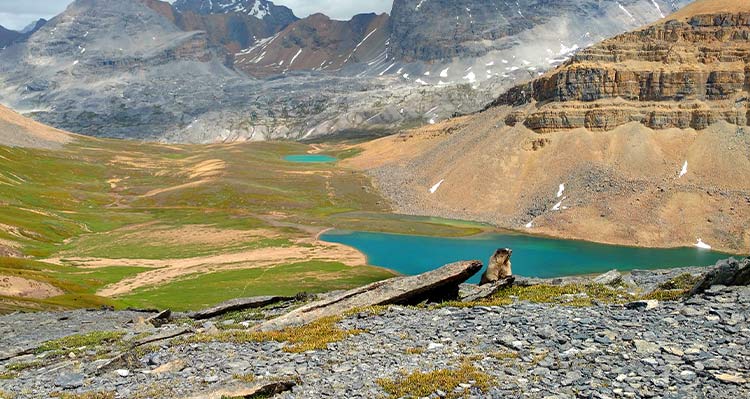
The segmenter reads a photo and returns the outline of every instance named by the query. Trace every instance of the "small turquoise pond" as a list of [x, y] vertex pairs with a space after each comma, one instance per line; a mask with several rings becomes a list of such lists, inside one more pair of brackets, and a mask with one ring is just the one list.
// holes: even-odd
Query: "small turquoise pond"
[[299, 154], [297, 155], [289, 155], [282, 158], [286, 161], [296, 163], [332, 163], [337, 161], [337, 158], [330, 156], [326, 155], [314, 154]]
[[[416, 275], [455, 261], [478, 259], [486, 263], [497, 248], [506, 247], [513, 249], [512, 266], [514, 274], [530, 277], [548, 278], [584, 274], [602, 273], [614, 269], [620, 270], [670, 268], [690, 266], [706, 266], [715, 264], [717, 260], [729, 257], [729, 255], [695, 248], [661, 249], [638, 248], [597, 244], [588, 242], [545, 238], [517, 234], [490, 234], [467, 238], [442, 238], [363, 232], [331, 231], [320, 236], [323, 241], [344, 244], [358, 249], [367, 256], [370, 264], [387, 268], [406, 275]], [[472, 282], [478, 282], [479, 276], [475, 276]]]

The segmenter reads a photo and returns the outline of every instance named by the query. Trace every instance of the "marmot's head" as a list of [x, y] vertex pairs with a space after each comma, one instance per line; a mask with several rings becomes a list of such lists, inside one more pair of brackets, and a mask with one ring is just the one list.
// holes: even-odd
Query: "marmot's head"
[[512, 254], [512, 250], [508, 248], [502, 248], [497, 250], [496, 250], [492, 258], [496, 260], [503, 259], [501, 260], [506, 261], [510, 260]]

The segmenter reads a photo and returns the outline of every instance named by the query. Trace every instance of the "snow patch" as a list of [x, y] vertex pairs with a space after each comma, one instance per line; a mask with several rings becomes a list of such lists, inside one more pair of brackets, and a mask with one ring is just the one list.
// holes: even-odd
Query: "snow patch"
[[445, 68], [445, 69], [441, 71], [440, 76], [440, 77], [445, 78], [449, 77], [448, 76], [448, 74], [449, 68]]
[[441, 180], [436, 184], [429, 189], [430, 193], [433, 194], [438, 190], [445, 180], [444, 178], [443, 180]]
[[[559, 211], [563, 208], [562, 206], [563, 200], [564, 202], [567, 198], [568, 197], [563, 197], [560, 202], [559, 202], [553, 206], [552, 211]], [[565, 209], [567, 209], [566, 207]]]
[[696, 248], [708, 250], [712, 249], [712, 247], [708, 244], [707, 244], [700, 238], [698, 238], [697, 242], [695, 245]]
[[530, 222], [525, 225], [525, 228], [529, 229], [533, 227], [533, 221]]
[[624, 12], [634, 21], [635, 21], [635, 17], [620, 3], [618, 1], [617, 3], [620, 9]]
[[563, 183], [564, 184], [560, 184], [558, 193], [557, 194], [557, 198], [563, 197], [562, 196], [565, 190], [565, 184]]
[[303, 51], [303, 50], [301, 47], [298, 52], [295, 54], [291, 60], [288, 65], [290, 68], [294, 63], [295, 61]]
[[688, 161], [685, 161], [685, 162], [681, 170], [678, 178], [681, 178], [685, 176], [688, 172]]
[[661, 18], [665, 18], [665, 16], [660, 7], [658, 3], [654, 0], [652, 0], [652, 4], [656, 7], [657, 10], [660, 15]]

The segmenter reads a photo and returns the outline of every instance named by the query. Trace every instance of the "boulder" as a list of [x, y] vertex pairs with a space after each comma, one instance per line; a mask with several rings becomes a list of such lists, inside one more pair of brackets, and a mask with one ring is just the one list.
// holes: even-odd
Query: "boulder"
[[150, 324], [157, 328], [161, 326], [170, 322], [171, 320], [172, 314], [171, 310], [168, 309], [146, 319], [145, 322]]
[[656, 300], [639, 300], [641, 301], [636, 301], [625, 304], [625, 308], [632, 310], [651, 310], [657, 308], [660, 303]]
[[213, 318], [230, 312], [248, 309], [259, 308], [276, 303], [293, 299], [292, 297], [272, 296], [258, 296], [260, 297], [242, 298], [234, 299], [220, 304], [210, 308], [188, 314], [188, 317], [197, 320], [201, 320]]
[[612, 286], [622, 282], [623, 276], [618, 270], [612, 270], [595, 278], [593, 281], [595, 284], [599, 284]]
[[473, 302], [488, 298], [495, 294], [499, 291], [513, 286], [515, 280], [515, 276], [510, 276], [493, 283], [480, 286], [466, 285], [462, 285], [462, 288], [459, 299], [463, 302]]
[[468, 261], [450, 264], [429, 272], [416, 276], [398, 277], [374, 283], [335, 295], [326, 299], [314, 302], [297, 309], [287, 314], [266, 322], [256, 327], [256, 330], [267, 331], [278, 330], [293, 326], [304, 325], [326, 317], [341, 315], [350, 310], [372, 306], [396, 304], [403, 305], [416, 304], [425, 301], [436, 301], [449, 300], [458, 298], [459, 285], [470, 278], [482, 269], [483, 265], [480, 261]]
[[732, 286], [743, 286], [750, 285], [750, 257], [743, 260], [738, 260], [734, 258], [722, 260], [717, 263], [715, 267], [705, 274], [704, 278], [695, 285], [691, 290], [689, 294], [691, 296], [703, 293], [711, 287], [715, 285]]
[[275, 382], [263, 383], [251, 386], [247, 386], [237, 385], [229, 387], [225, 387], [195, 396], [189, 399], [211, 399], [234, 398], [243, 398], [270, 397], [290, 390], [296, 385], [296, 381], [279, 381]]

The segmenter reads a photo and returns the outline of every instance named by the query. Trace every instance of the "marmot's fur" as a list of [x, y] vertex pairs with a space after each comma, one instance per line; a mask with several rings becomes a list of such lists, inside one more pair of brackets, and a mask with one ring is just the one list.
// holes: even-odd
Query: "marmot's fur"
[[480, 285], [490, 284], [496, 282], [512, 275], [511, 263], [510, 259], [512, 254], [512, 250], [508, 248], [503, 248], [497, 250], [491, 258], [487, 269], [481, 279]]

